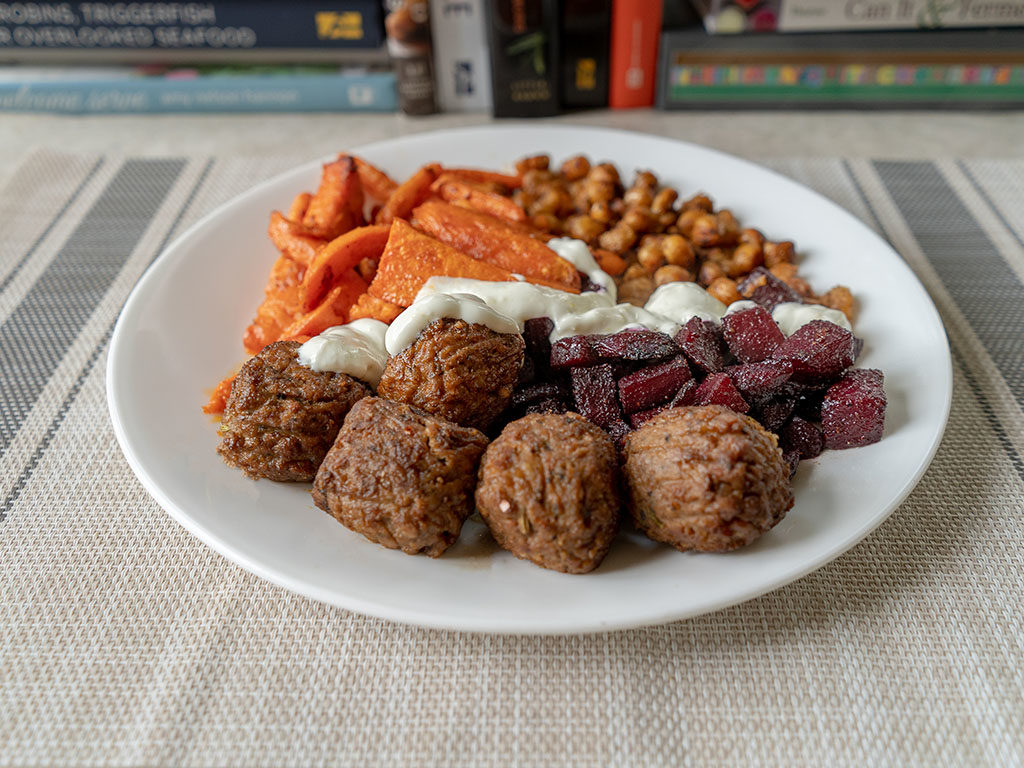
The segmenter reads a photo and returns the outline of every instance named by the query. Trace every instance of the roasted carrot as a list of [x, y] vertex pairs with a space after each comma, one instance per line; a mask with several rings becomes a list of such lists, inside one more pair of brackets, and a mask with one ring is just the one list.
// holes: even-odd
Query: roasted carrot
[[425, 200], [431, 191], [430, 187], [438, 176], [441, 168], [438, 164], [429, 164], [422, 167], [395, 189], [386, 201], [376, 216], [376, 223], [388, 224], [397, 218], [407, 218], [415, 207]]
[[301, 222], [309, 206], [310, 201], [312, 198], [312, 194], [308, 192], [302, 192], [295, 196], [288, 212], [287, 218], [294, 222]]
[[390, 227], [386, 225], [371, 225], [356, 228], [334, 239], [321, 248], [306, 271], [300, 292], [299, 310], [303, 312], [309, 312], [320, 303], [323, 297], [331, 288], [336, 278], [359, 264], [363, 258], [379, 259], [387, 241]]
[[493, 281], [507, 281], [516, 279], [511, 272], [468, 256], [452, 247], [418, 231], [402, 219], [396, 219], [392, 224], [390, 236], [379, 263], [377, 273], [368, 290], [371, 295], [402, 307], [408, 307], [414, 300], [418, 291], [429, 278], [435, 276], [461, 277]]
[[510, 272], [556, 284], [568, 291], [578, 293], [580, 289], [580, 276], [574, 265], [559, 256], [542, 242], [532, 237], [521, 228], [510, 226], [508, 222], [480, 212], [459, 207], [432, 199], [420, 205], [413, 211], [412, 226], [470, 256], [495, 265]]
[[341, 155], [337, 160], [324, 165], [320, 186], [310, 200], [306, 211], [301, 221], [302, 225], [314, 235], [328, 239], [332, 239], [364, 223], [363, 212], [364, 198], [354, 159], [347, 155]]
[[355, 157], [356, 170], [364, 191], [369, 197], [381, 202], [387, 201], [399, 185], [383, 171], [359, 157]]
[[282, 331], [281, 339], [293, 339], [298, 336], [313, 337], [328, 328], [346, 322], [348, 310], [360, 295], [364, 294], [368, 285], [353, 269], [348, 269], [325, 295], [320, 303], [310, 311], [298, 317], [295, 321]]
[[626, 262], [619, 256], [613, 252], [604, 249], [596, 248], [591, 248], [591, 252], [601, 269], [612, 276], [617, 276], [623, 273], [626, 268]]
[[271, 240], [281, 253], [288, 256], [301, 265], [307, 265], [311, 262], [317, 251], [326, 242], [322, 238], [311, 236], [304, 231], [303, 227], [287, 219], [278, 211], [273, 211], [271, 215], [268, 230], [268, 234]]
[[482, 185], [470, 182], [448, 173], [443, 173], [431, 184], [431, 190], [446, 201], [463, 200], [476, 209], [496, 217], [523, 223], [526, 219], [525, 211], [510, 198], [491, 191]]
[[402, 312], [403, 308], [373, 296], [369, 293], [363, 293], [349, 311], [348, 316], [348, 322], [362, 318], [372, 318], [389, 324]]
[[519, 188], [522, 184], [522, 176], [505, 174], [491, 171], [467, 168], [445, 168], [442, 172], [470, 182], [480, 184], [493, 183], [512, 189]]
[[236, 374], [232, 374], [220, 382], [214, 389], [207, 403], [202, 408], [203, 412], [210, 415], [220, 415], [224, 413], [226, 406]]

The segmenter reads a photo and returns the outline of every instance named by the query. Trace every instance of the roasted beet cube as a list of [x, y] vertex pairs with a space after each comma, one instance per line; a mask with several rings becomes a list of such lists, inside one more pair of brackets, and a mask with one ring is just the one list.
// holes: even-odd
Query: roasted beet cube
[[551, 367], [555, 368], [576, 367], [593, 365], [601, 361], [591, 343], [595, 336], [578, 335], [559, 339], [551, 345], [550, 362]]
[[880, 440], [883, 432], [886, 398], [883, 387], [883, 373], [874, 369], [855, 369], [848, 372], [828, 389], [823, 400], [821, 411], [825, 447], [831, 449], [841, 449], [871, 444]]
[[696, 393], [699, 387], [699, 383], [696, 379], [690, 378], [678, 391], [672, 398], [668, 405], [671, 407], [679, 407], [693, 405], [696, 400]]
[[743, 364], [729, 367], [726, 371], [736, 386], [747, 399], [769, 395], [779, 391], [779, 387], [789, 379], [793, 370], [792, 364], [788, 361], [768, 361]]
[[622, 422], [623, 418], [617, 395], [618, 389], [610, 364], [605, 363], [589, 367], [578, 367], [571, 370], [572, 389], [578, 411], [589, 420], [603, 428], [608, 429], [617, 421]]
[[786, 423], [795, 411], [797, 398], [786, 396], [769, 398], [757, 403], [752, 414], [764, 428], [777, 433]]
[[646, 367], [622, 377], [618, 382], [619, 398], [624, 411], [628, 414], [647, 409], [667, 401], [687, 382], [693, 378], [685, 358], [681, 355], [667, 362]]
[[802, 302], [801, 296], [792, 288], [763, 267], [757, 267], [737, 286], [737, 290], [745, 298], [753, 301], [770, 311], [778, 304], [788, 302]]
[[789, 477], [792, 478], [796, 472], [801, 459], [800, 453], [797, 450], [783, 451], [783, 459], [789, 466]]
[[546, 398], [530, 403], [524, 410], [524, 414], [539, 413], [552, 413], [559, 414], [567, 412], [568, 408], [562, 399], [550, 398]]
[[767, 310], [759, 306], [730, 314], [725, 316], [722, 321], [724, 338], [733, 354], [741, 361], [747, 363], [758, 362], [771, 358], [776, 349], [785, 341], [785, 337]]
[[533, 360], [538, 369], [542, 371], [546, 369], [550, 362], [551, 352], [551, 344], [549, 337], [554, 327], [553, 321], [546, 317], [527, 319], [524, 324], [523, 337], [525, 344], [525, 353], [527, 357]]
[[787, 360], [793, 363], [793, 380], [799, 382], [826, 382], [834, 379], [854, 363], [856, 356], [856, 347], [855, 338], [852, 333], [833, 323], [821, 320], [814, 320], [800, 328], [781, 343], [775, 351], [773, 357], [777, 360]]
[[511, 407], [520, 407], [538, 401], [546, 399], [566, 400], [569, 394], [557, 384], [552, 382], [540, 382], [519, 388], [512, 393]]
[[726, 373], [710, 374], [700, 385], [695, 392], [695, 405], [722, 405], [740, 413], [747, 413], [749, 406]]
[[690, 319], [676, 335], [674, 340], [691, 362], [698, 368], [706, 373], [715, 373], [723, 370], [726, 363], [726, 347], [719, 328], [713, 323], [707, 323], [699, 318], [695, 317]]
[[536, 365], [533, 359], [528, 356], [524, 356], [523, 363], [520, 369], [516, 384], [517, 387], [522, 387], [533, 383], [537, 377]]
[[799, 417], [794, 417], [789, 423], [785, 425], [779, 433], [779, 442], [784, 451], [796, 450], [802, 459], [811, 459], [817, 457], [822, 452], [824, 445], [824, 440], [821, 427], [814, 423], [805, 420]]
[[668, 409], [670, 406], [666, 404], [649, 409], [633, 413], [629, 415], [629, 422], [634, 429], [637, 429], [645, 423], [663, 411]]
[[624, 330], [610, 335], [592, 337], [592, 346], [598, 355], [604, 359], [640, 362], [654, 362], [678, 355], [680, 350], [673, 340], [665, 334], [644, 328]]

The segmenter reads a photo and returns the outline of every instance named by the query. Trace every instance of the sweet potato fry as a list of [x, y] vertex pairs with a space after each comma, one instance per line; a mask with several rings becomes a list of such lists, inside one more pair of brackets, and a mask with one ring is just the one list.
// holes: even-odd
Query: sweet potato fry
[[580, 290], [580, 276], [574, 265], [559, 256], [542, 242], [525, 233], [522, 229], [510, 226], [508, 222], [477, 211], [457, 207], [441, 201], [430, 200], [417, 207], [413, 212], [412, 225], [417, 229], [447, 244], [468, 255], [514, 273], [556, 284], [564, 290], [576, 293]]
[[327, 239], [332, 239], [364, 223], [363, 214], [363, 192], [356, 169], [355, 161], [351, 156], [341, 155], [336, 161], [324, 165], [320, 186], [310, 200], [306, 211], [301, 221], [303, 226], [314, 235]]
[[491, 171], [467, 168], [444, 168], [443, 174], [450, 175], [469, 182], [478, 184], [493, 183], [512, 189], [519, 188], [522, 184], [522, 176], [505, 174]]
[[615, 276], [621, 275], [626, 270], [626, 262], [618, 255], [610, 251], [598, 248], [592, 248], [591, 252], [601, 269], [610, 275]]
[[397, 218], [408, 218], [412, 210], [430, 195], [430, 187], [438, 176], [440, 171], [440, 164], [429, 164], [422, 167], [394, 190], [377, 214], [375, 223], [388, 224]]
[[301, 222], [309, 206], [310, 201], [312, 198], [312, 194], [308, 192], [302, 192], [295, 196], [286, 217], [293, 222]]
[[367, 258], [378, 260], [388, 239], [389, 225], [368, 225], [351, 230], [332, 240], [320, 249], [306, 271], [300, 294], [299, 309], [303, 312], [309, 312], [320, 303], [326, 293], [331, 289], [336, 277], [341, 275], [359, 264], [362, 259]]
[[362, 318], [372, 318], [389, 324], [403, 311], [401, 307], [373, 296], [369, 293], [363, 293], [349, 311], [348, 316], [348, 322]]
[[393, 223], [388, 241], [380, 260], [377, 273], [368, 290], [371, 295], [406, 308], [413, 302], [418, 291], [429, 278], [435, 276], [452, 276], [494, 281], [507, 281], [517, 279], [508, 271], [466, 255], [452, 247], [418, 231], [402, 219], [396, 219]]
[[325, 295], [320, 303], [310, 311], [301, 315], [281, 333], [281, 339], [294, 339], [299, 336], [311, 337], [319, 334], [327, 328], [346, 322], [349, 308], [367, 290], [367, 284], [353, 269], [348, 269]]
[[285, 218], [279, 211], [272, 211], [268, 230], [268, 234], [271, 240], [281, 253], [288, 256], [296, 262], [303, 265], [309, 265], [319, 248], [325, 243], [324, 239], [307, 234], [302, 226]]
[[265, 289], [265, 298], [257, 310], [256, 317], [247, 329], [243, 337], [243, 345], [250, 354], [255, 354], [264, 346], [278, 339], [282, 330], [293, 322], [298, 313], [298, 304], [300, 288], [306, 268], [286, 255], [281, 255], [274, 264], [269, 275]]
[[525, 211], [511, 199], [500, 194], [491, 191], [480, 185], [462, 179], [447, 173], [443, 173], [431, 184], [431, 191], [436, 192], [444, 201], [464, 200], [473, 207], [492, 216], [517, 222], [527, 221]]
[[356, 168], [359, 179], [366, 195], [375, 200], [382, 203], [388, 200], [398, 186], [396, 182], [380, 169], [359, 157], [355, 157]]
[[212, 415], [219, 415], [223, 414], [229, 397], [234, 379], [237, 374], [232, 374], [219, 383], [214, 389], [206, 405], [202, 406], [202, 411], [207, 414]]

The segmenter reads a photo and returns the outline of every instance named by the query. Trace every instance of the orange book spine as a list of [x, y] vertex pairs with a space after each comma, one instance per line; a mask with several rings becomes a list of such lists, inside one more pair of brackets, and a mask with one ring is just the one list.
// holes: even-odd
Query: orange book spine
[[632, 108], [652, 106], [654, 101], [657, 70], [658, 44], [661, 25], [662, 3], [658, 0], [613, 0], [610, 58], [609, 107], [614, 108]]

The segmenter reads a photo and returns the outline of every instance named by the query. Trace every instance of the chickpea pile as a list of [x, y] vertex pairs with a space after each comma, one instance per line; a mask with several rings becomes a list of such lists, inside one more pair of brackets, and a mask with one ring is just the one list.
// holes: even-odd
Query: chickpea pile
[[755, 268], [764, 266], [808, 301], [843, 311], [852, 320], [855, 301], [847, 288], [839, 285], [819, 297], [797, 273], [793, 241], [769, 241], [758, 229], [742, 228], [729, 209], [714, 209], [711, 198], [701, 193], [680, 202], [678, 190], [662, 185], [651, 171], [638, 171], [627, 189], [613, 163], [592, 164], [584, 155], [568, 158], [557, 171], [551, 169], [549, 155], [541, 154], [520, 159], [515, 166], [522, 177], [522, 186], [513, 193], [513, 198], [526, 212], [533, 226], [549, 234], [572, 237], [623, 257], [627, 266], [617, 280], [620, 300], [642, 306], [657, 286], [670, 282], [695, 281], [725, 304], [743, 299], [737, 286]]

